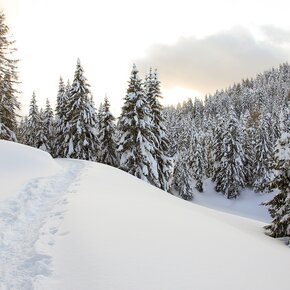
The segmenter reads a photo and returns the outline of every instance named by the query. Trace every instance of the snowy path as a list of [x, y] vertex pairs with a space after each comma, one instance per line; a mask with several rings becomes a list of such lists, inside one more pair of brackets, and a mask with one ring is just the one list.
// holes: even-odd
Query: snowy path
[[36, 288], [37, 281], [41, 277], [50, 275], [52, 270], [52, 257], [43, 253], [42, 248], [54, 245], [54, 236], [57, 232], [62, 221], [66, 202], [66, 193], [72, 190], [84, 165], [80, 162], [69, 161], [63, 162], [61, 160], [57, 162], [63, 166], [63, 170], [58, 175], [50, 177], [33, 179], [21, 190], [17, 196], [1, 203], [0, 204], [0, 290], [31, 290]]

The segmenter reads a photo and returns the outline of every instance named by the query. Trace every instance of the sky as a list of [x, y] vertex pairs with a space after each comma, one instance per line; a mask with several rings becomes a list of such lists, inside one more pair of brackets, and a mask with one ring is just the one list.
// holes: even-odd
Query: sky
[[20, 100], [22, 104], [22, 113], [27, 114], [32, 92], [35, 91], [39, 105], [44, 108], [46, 97], [55, 105], [60, 75], [66, 81], [72, 81], [77, 60], [80, 58], [97, 107], [106, 94], [111, 102], [113, 114], [118, 115], [123, 102], [132, 65], [135, 63], [140, 72], [140, 76], [144, 78], [150, 67], [158, 69], [160, 79], [164, 105], [176, 104], [190, 97], [202, 97], [206, 94], [228, 86], [244, 78], [253, 77], [258, 73], [277, 65], [290, 59], [290, 27], [289, 14], [290, 2], [286, 0], [267, 1], [251, 0], [148, 0], [144, 1], [134, 0], [78, 0], [0, 0], [0, 7], [6, 15], [6, 22], [15, 41], [15, 46], [18, 50], [17, 55], [19, 59]]

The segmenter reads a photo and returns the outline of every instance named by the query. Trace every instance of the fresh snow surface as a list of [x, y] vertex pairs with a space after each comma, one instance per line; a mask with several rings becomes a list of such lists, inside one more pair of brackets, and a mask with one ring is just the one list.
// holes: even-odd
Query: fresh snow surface
[[0, 140], [0, 180], [1, 184], [0, 191], [0, 201], [4, 199], [12, 194], [19, 189], [19, 187], [25, 183], [32, 178], [49, 176], [60, 170], [60, 167], [47, 152], [40, 150], [24, 145], [8, 141]]
[[[33, 178], [7, 199], [0, 203], [0, 290], [97, 290], [188, 290], [192, 289], [203, 290], [245, 290], [289, 290], [290, 250], [282, 242], [264, 235], [262, 222], [216, 211], [177, 198], [147, 184], [126, 173], [108, 166], [91, 162], [72, 160], [62, 160], [52, 161], [43, 154], [43, 163], [54, 164], [56, 170], [53, 175]], [[6, 146], [8, 162], [17, 164], [12, 150], [24, 150], [23, 157], [27, 148], [18, 144], [14, 149]], [[4, 171], [5, 164], [0, 162], [0, 170]], [[20, 174], [11, 171], [15, 178]], [[23, 158], [19, 155], [19, 163]]]
[[268, 223], [272, 222], [266, 206], [261, 205], [263, 202], [268, 201], [272, 199], [276, 193], [275, 191], [268, 193], [256, 193], [251, 190], [247, 189], [241, 191], [240, 196], [235, 199], [226, 199], [222, 193], [217, 193], [214, 189], [214, 185], [210, 179], [207, 179], [204, 184], [204, 191], [205, 192], [201, 193], [196, 190], [194, 192], [194, 198], [193, 202], [200, 205], [221, 211], [257, 220]]

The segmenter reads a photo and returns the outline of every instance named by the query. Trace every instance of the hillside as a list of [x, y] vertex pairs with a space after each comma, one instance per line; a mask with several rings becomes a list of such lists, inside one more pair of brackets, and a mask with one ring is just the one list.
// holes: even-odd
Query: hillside
[[[30, 153], [41, 158], [42, 163], [27, 166], [24, 171], [31, 174], [30, 179], [25, 186], [10, 193], [10, 197], [0, 203], [0, 248], [0, 289], [49, 289], [64, 290], [85, 289], [120, 290], [165, 289], [249, 289], [258, 290], [273, 289], [286, 290], [289, 286], [288, 278], [290, 263], [289, 249], [281, 242], [264, 235], [261, 222], [224, 213], [189, 203], [168, 194], [126, 173], [108, 166], [86, 161], [66, 160], [52, 160], [38, 150], [16, 144], [12, 146], [2, 146], [0, 160], [4, 156], [12, 164], [21, 164]], [[6, 163], [0, 162], [1, 171], [15, 180], [21, 173], [9, 168]], [[39, 177], [36, 172], [47, 165], [50, 169], [55, 167], [55, 173]]]

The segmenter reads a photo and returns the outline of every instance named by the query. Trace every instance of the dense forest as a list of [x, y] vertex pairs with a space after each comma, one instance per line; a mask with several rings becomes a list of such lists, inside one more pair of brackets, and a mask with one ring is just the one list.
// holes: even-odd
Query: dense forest
[[163, 108], [160, 102], [161, 96], [161, 85], [156, 70], [150, 70], [142, 81], [137, 68], [133, 65], [120, 117], [116, 120], [110, 111], [110, 105], [107, 96], [96, 111], [88, 82], [81, 64], [78, 59], [72, 83], [66, 83], [60, 78], [55, 111], [47, 99], [46, 108], [39, 109], [35, 93], [32, 94], [29, 115], [23, 117], [17, 116], [20, 106], [17, 89], [17, 60], [13, 59], [14, 43], [8, 36], [9, 31], [2, 12], [0, 21], [0, 139], [18, 142], [47, 151], [54, 157], [83, 159], [104, 163], [121, 169], [159, 188], [177, 195], [186, 200], [193, 199], [194, 187], [202, 193], [204, 179], [209, 178], [214, 182], [216, 191], [223, 193], [226, 198], [237, 198], [243, 188], [248, 187], [257, 192], [278, 189], [276, 196], [266, 204], [273, 219], [272, 223], [266, 227], [267, 233], [274, 237], [290, 237], [290, 115], [289, 106], [290, 84], [290, 66], [286, 63], [258, 75], [254, 78], [242, 81], [203, 99], [189, 100], [175, 107]]

